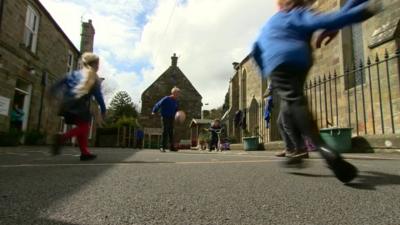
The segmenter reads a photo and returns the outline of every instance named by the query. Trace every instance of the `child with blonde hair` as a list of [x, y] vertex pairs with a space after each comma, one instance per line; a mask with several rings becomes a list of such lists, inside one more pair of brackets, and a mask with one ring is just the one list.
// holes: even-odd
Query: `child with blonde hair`
[[56, 135], [52, 148], [52, 152], [54, 156], [60, 154], [61, 145], [68, 139], [73, 137], [77, 137], [78, 142], [81, 153], [80, 160], [92, 160], [96, 158], [96, 155], [92, 154], [88, 149], [88, 137], [90, 129], [90, 124], [92, 119], [91, 110], [91, 100], [93, 95], [100, 106], [102, 118], [105, 118], [106, 108], [101, 90], [101, 83], [97, 74], [99, 67], [99, 57], [92, 53], [84, 52], [81, 57], [82, 68], [69, 74], [53, 86], [51, 92], [54, 93], [61, 93], [62, 97], [61, 109], [59, 114], [64, 117], [64, 121], [68, 124], [76, 125], [76, 127], [61, 135]]

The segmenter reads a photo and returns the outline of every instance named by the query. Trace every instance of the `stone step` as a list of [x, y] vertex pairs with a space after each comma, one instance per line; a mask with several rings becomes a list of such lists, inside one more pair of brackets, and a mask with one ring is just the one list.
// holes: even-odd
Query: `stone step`
[[237, 143], [239, 144], [232, 144], [230, 145], [230, 149], [234, 151], [243, 151], [244, 149], [243, 144], [241, 143]]
[[283, 150], [284, 148], [284, 143], [281, 141], [274, 141], [276, 142], [272, 142], [266, 143], [264, 145], [264, 149], [267, 151], [276, 151]]

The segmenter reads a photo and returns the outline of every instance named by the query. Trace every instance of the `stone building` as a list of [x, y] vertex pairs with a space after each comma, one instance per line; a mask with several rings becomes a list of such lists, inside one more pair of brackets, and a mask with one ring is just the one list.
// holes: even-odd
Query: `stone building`
[[[175, 53], [171, 58], [171, 66], [161, 75], [142, 93], [141, 100], [142, 103], [140, 123], [144, 128], [146, 134], [145, 143], [147, 147], [151, 137], [154, 142], [158, 142], [160, 139], [160, 132], [161, 124], [160, 115], [151, 115], [152, 108], [161, 98], [170, 94], [171, 89], [175, 86], [181, 89], [181, 94], [179, 98], [179, 109], [186, 112], [186, 120], [184, 123], [175, 125], [175, 142], [177, 143], [183, 140], [191, 140], [189, 124], [193, 118], [201, 118], [202, 97], [196, 89], [177, 65], [178, 61], [178, 58]], [[153, 143], [152, 147], [157, 147], [158, 143]]]
[[[378, 136], [384, 134], [400, 134], [400, 102], [399, 73], [400, 61], [399, 57], [400, 41], [400, 0], [381, 1], [385, 10], [365, 22], [341, 30], [330, 44], [314, 51], [314, 65], [310, 71], [305, 89], [313, 116], [320, 128], [331, 127], [353, 127], [353, 136], [365, 136], [371, 135]], [[265, 128], [265, 122], [262, 115], [265, 104], [262, 97], [268, 83], [267, 79], [262, 81], [257, 66], [251, 57], [247, 56], [239, 63], [234, 63], [235, 72], [230, 82], [230, 108], [224, 118], [227, 124], [230, 136], [240, 140], [244, 133], [260, 134], [260, 139], [265, 143], [280, 140], [275, 123], [279, 107], [279, 99], [276, 98], [270, 129]], [[344, 4], [346, 0], [318, 0], [313, 7], [321, 11], [337, 10]], [[242, 110], [246, 116], [246, 130], [236, 127], [233, 121], [237, 110]], [[381, 141], [378, 145], [384, 145]]]
[[[57, 116], [57, 107], [46, 96], [46, 88], [67, 73], [77, 68], [78, 63], [78, 59], [81, 53], [65, 34], [49, 13], [38, 0], [1, 0], [0, 5], [0, 123], [0, 132], [7, 132], [10, 127], [10, 114], [14, 104], [19, 105], [23, 110], [25, 114], [22, 129], [24, 131], [41, 131], [47, 134], [53, 134], [64, 129], [62, 118]], [[93, 36], [83, 35], [85, 42], [84, 50], [92, 50], [92, 47], [88, 48], [86, 46], [93, 46]], [[94, 30], [90, 21], [84, 24], [90, 28], [82, 29], [83, 33], [90, 30], [94, 35]]]

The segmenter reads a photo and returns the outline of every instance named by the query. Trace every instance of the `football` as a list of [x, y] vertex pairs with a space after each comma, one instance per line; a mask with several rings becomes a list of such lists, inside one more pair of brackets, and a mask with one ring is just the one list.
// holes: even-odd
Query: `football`
[[186, 116], [185, 112], [180, 110], [181, 111], [177, 111], [175, 115], [175, 121], [180, 122], [178, 123], [183, 123], [185, 121], [186, 117]]

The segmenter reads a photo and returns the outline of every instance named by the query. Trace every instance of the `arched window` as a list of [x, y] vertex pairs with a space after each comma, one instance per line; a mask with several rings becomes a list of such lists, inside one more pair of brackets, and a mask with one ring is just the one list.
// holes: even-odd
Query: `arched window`
[[259, 133], [259, 104], [255, 98], [253, 96], [253, 98], [249, 107], [249, 132], [253, 135], [255, 135]]
[[247, 74], [246, 69], [244, 69], [242, 70], [241, 83], [241, 107], [242, 109], [246, 109], [247, 107], [246, 102], [247, 104]]

